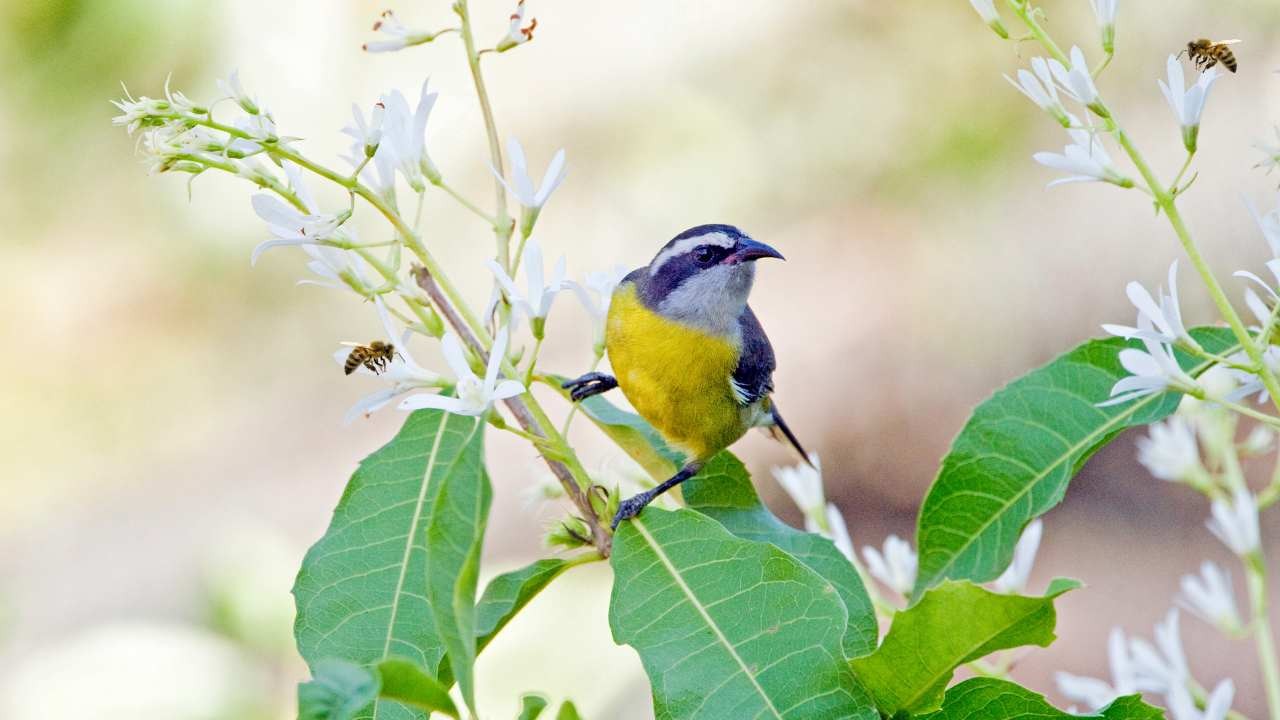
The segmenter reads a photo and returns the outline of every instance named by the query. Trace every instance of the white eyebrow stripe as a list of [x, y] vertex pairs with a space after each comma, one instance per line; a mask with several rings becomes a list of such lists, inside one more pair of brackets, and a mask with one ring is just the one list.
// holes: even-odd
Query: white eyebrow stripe
[[651, 263], [649, 268], [651, 273], [656, 273], [662, 265], [672, 258], [686, 253], [701, 245], [714, 245], [724, 248], [730, 248], [736, 243], [735, 239], [722, 232], [714, 232], [686, 238], [680, 240], [658, 254]]

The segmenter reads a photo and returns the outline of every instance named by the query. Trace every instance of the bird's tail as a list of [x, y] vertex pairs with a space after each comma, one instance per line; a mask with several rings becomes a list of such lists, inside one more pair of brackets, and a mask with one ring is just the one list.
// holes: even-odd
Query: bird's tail
[[770, 403], [771, 424], [767, 426], [767, 430], [773, 438], [792, 447], [801, 457], [805, 463], [813, 467], [813, 463], [809, 455], [781, 416], [775, 403]]

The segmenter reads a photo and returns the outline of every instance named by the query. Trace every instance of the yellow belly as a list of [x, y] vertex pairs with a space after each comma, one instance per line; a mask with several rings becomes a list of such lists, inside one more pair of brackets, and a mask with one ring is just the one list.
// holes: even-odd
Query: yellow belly
[[669, 442], [693, 459], [707, 459], [742, 436], [747, 428], [745, 409], [734, 398], [729, 381], [737, 365], [739, 350], [736, 344], [698, 329], [667, 319], [645, 307], [636, 295], [634, 283], [626, 283], [618, 288], [611, 301], [606, 328], [606, 346], [611, 365], [623, 393], [641, 416], [658, 430]]

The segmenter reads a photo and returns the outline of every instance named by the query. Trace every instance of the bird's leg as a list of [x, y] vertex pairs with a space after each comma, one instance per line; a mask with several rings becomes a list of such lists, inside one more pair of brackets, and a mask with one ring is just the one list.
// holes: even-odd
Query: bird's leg
[[570, 391], [570, 396], [573, 402], [579, 402], [589, 397], [600, 394], [617, 387], [618, 383], [614, 377], [600, 372], [591, 372], [580, 377], [563, 383], [562, 387]]
[[653, 488], [630, 497], [620, 503], [619, 508], [612, 521], [611, 527], [616, 530], [621, 521], [630, 519], [636, 516], [651, 502], [660, 495], [695, 475], [702, 467], [703, 463], [695, 461], [687, 464], [672, 477]]

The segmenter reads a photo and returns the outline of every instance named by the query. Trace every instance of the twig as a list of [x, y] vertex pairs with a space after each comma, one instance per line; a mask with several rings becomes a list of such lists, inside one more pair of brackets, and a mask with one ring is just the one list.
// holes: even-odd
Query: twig
[[[592, 533], [593, 544], [603, 556], [608, 556], [611, 550], [612, 537], [601, 523], [586, 493], [579, 485], [572, 472], [566, 464], [542, 454], [543, 459], [560, 482], [569, 497], [585, 519]], [[463, 341], [477, 356], [482, 363], [487, 363], [488, 356], [482, 344], [445, 296], [428, 270], [424, 266], [416, 265], [411, 270], [416, 282], [431, 299], [445, 319]], [[547, 438], [542, 428], [520, 395], [504, 400], [505, 405], [522, 428], [529, 433], [542, 438]]]

